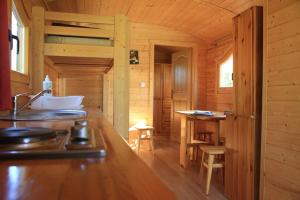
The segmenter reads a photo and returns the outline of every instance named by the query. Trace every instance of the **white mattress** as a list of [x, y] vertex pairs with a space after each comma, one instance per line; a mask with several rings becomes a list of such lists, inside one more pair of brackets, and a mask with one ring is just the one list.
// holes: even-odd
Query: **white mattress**
[[66, 36], [48, 35], [47, 37], [46, 35], [45, 42], [47, 43], [66, 44], [71, 44], [86, 45], [105, 46], [113, 46], [113, 41], [108, 39], [94, 38], [82, 37]]

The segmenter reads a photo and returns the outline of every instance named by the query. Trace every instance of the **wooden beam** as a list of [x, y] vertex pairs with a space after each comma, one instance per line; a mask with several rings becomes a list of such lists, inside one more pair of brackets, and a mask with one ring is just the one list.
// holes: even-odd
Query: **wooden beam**
[[69, 56], [78, 57], [99, 58], [113, 58], [114, 56], [114, 48], [112, 47], [106, 46], [102, 46], [82, 45], [62, 44], [45, 43], [44, 46], [44, 54], [47, 56]]
[[60, 67], [67, 67], [69, 68], [73, 67], [78, 68], [103, 68], [112, 67], [108, 65], [94, 64], [76, 64], [60, 63], [56, 63], [55, 66]]
[[36, 93], [42, 90], [42, 83], [44, 79], [44, 57], [43, 53], [44, 43], [44, 8], [40, 7], [33, 7], [32, 10], [32, 81], [33, 93]]
[[115, 15], [115, 40], [114, 59], [114, 63], [113, 86], [113, 107], [114, 119], [113, 121], [114, 127], [121, 136], [126, 139], [128, 138], [129, 120], [129, 61], [128, 38], [128, 20], [126, 16], [122, 15]]
[[100, 16], [84, 14], [77, 14], [61, 12], [46, 11], [45, 14], [46, 21], [47, 20], [59, 21], [70, 22], [76, 22], [89, 23], [108, 24], [114, 24], [114, 17], [106, 16]]
[[83, 28], [73, 27], [55, 26], [46, 26], [45, 29], [45, 34], [61, 35], [72, 36], [94, 37], [103, 38], [108, 38], [113, 39], [114, 34], [114, 30], [106, 30], [91, 28]]
[[101, 74], [105, 73], [106, 69], [110, 67], [98, 66], [83, 66], [71, 65], [67, 65], [63, 64], [65, 65], [55, 65], [55, 68], [62, 73], [79, 73], [83, 74], [88, 73], [94, 73], [98, 74], [101, 73]]

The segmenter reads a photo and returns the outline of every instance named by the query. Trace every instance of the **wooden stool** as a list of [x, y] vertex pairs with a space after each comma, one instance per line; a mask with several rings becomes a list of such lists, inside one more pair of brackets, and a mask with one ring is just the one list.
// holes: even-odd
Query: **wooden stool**
[[141, 127], [136, 127], [136, 129], [137, 129], [139, 133], [138, 138], [137, 151], [139, 155], [140, 147], [140, 141], [143, 140], [148, 140], [149, 142], [149, 146], [153, 153], [154, 153], [153, 136], [154, 134], [152, 133], [156, 130], [153, 127], [149, 126], [145, 126]]
[[[213, 169], [216, 168], [223, 168], [224, 166], [224, 162], [215, 162], [215, 157], [219, 155], [224, 155], [225, 153], [225, 147], [223, 146], [203, 146], [199, 148], [202, 150], [202, 159], [200, 169], [200, 177], [202, 181], [203, 173], [203, 167], [207, 168], [207, 172], [206, 189], [206, 194], [208, 195], [210, 187], [212, 172]], [[207, 160], [205, 160], [205, 156], [209, 156], [207, 158]], [[224, 177], [224, 174], [223, 175]]]

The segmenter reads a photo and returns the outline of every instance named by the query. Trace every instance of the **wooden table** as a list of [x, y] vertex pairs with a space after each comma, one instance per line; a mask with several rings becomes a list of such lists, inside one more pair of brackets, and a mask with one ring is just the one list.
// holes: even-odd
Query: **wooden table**
[[192, 110], [190, 111], [177, 111], [177, 113], [181, 114], [181, 129], [180, 150], [180, 165], [184, 168], [188, 167], [187, 166], [187, 143], [191, 141], [193, 138], [193, 134], [190, 134], [194, 132], [194, 125], [197, 120], [214, 122], [216, 127], [216, 130], [214, 134], [214, 139], [215, 145], [219, 145], [220, 125], [220, 121], [226, 119], [226, 114], [225, 116], [223, 112], [213, 112], [213, 116], [197, 115], [191, 115], [190, 113], [194, 112]]
[[[105, 140], [106, 140], [108, 153], [107, 157], [103, 158], [69, 159], [50, 159], [28, 160], [0, 160], [0, 199], [42, 199], [44, 200], [69, 199], [128, 199], [132, 200], [137, 199], [175, 199], [174, 194], [168, 189], [145, 163], [135, 154], [121, 137], [115, 131], [110, 123], [101, 117], [90, 116], [89, 122], [90, 126], [101, 129]], [[32, 126], [53, 127], [59, 129], [69, 128], [75, 121], [48, 121], [46, 122], [18, 122], [17, 125], [24, 126]], [[7, 127], [12, 125], [10, 122], [0, 122], [0, 127]]]

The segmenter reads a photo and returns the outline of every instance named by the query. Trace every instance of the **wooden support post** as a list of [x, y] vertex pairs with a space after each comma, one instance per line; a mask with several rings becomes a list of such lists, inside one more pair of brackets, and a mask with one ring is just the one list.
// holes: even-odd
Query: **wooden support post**
[[187, 150], [187, 139], [188, 135], [187, 124], [187, 117], [185, 115], [181, 115], [181, 128], [180, 145], [180, 165], [184, 168], [188, 167], [187, 166], [186, 154]]
[[113, 85], [114, 83], [113, 90], [113, 94], [114, 98], [113, 103], [113, 111], [114, 115], [113, 116], [114, 120], [113, 121], [114, 127], [121, 136], [126, 139], [128, 138], [129, 120], [129, 61], [128, 38], [128, 20], [126, 16], [122, 15], [115, 15], [115, 31], [114, 54], [114, 64]]
[[44, 18], [45, 14], [44, 12], [44, 8], [40, 7], [33, 7], [32, 10], [32, 85], [33, 93], [36, 93], [42, 90], [42, 84], [44, 77], [44, 46]]

